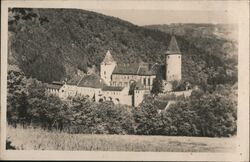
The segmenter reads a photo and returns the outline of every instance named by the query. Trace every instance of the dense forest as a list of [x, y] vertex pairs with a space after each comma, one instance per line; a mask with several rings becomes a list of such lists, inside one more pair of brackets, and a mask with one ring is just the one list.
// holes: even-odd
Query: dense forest
[[[111, 53], [119, 63], [130, 62], [155, 62], [163, 64], [165, 55], [170, 39], [171, 34], [155, 29], [150, 29], [132, 24], [114, 17], [107, 16], [93, 12], [75, 9], [22, 9], [14, 8], [9, 10], [9, 64], [15, 64], [24, 72], [26, 76], [30, 76], [44, 82], [58, 81], [62, 80], [69, 79], [76, 73], [77, 69], [87, 72], [88, 67], [95, 65], [98, 67], [108, 49], [111, 49]], [[207, 37], [200, 35], [199, 37], [194, 34], [191, 35], [188, 29], [185, 35], [176, 33], [178, 43], [183, 56], [183, 78], [191, 83], [200, 84], [235, 83], [237, 80], [237, 58], [235, 54], [237, 50], [237, 44], [232, 40], [213, 36]], [[212, 25], [207, 25], [207, 30], [213, 27]], [[199, 28], [193, 25], [194, 30]], [[187, 25], [187, 29], [192, 28]]]
[[[229, 33], [223, 33], [222, 27], [230, 30], [231, 26], [224, 25], [198, 24], [151, 26], [141, 27], [119, 19], [88, 11], [73, 9], [31, 9], [11, 8], [9, 12], [9, 46], [8, 50], [7, 118], [8, 124], [14, 126], [19, 125], [37, 127], [41, 127], [47, 130], [56, 130], [70, 133], [105, 134], [167, 135], [204, 136], [231, 136], [236, 134], [237, 128], [237, 41], [228, 37]], [[57, 97], [46, 94], [45, 88], [46, 84], [55, 81], [60, 81], [72, 78], [79, 70], [85, 73], [94, 65], [98, 67], [108, 49], [110, 49], [113, 56], [119, 63], [152, 62], [163, 64], [166, 51], [171, 37], [174, 32], [182, 54], [182, 81], [174, 86], [176, 90], [183, 89], [182, 84], [187, 81], [198, 88], [192, 92], [191, 96], [187, 98], [183, 96], [175, 97], [171, 99], [158, 96], [162, 81], [158, 72], [154, 84], [159, 86], [152, 90], [153, 95], [149, 95], [138, 107], [132, 107], [120, 104], [116, 105], [111, 102], [96, 103], [86, 96], [73, 98], [68, 101], [62, 101]], [[166, 110], [159, 112], [170, 99], [176, 101]]]
[[97, 134], [123, 134], [146, 135], [160, 135], [183, 136], [229, 137], [235, 135], [237, 130], [237, 111], [236, 106], [237, 104], [235, 91], [237, 87], [232, 88], [224, 85], [217, 85], [215, 90], [211, 92], [200, 90], [193, 91], [190, 97], [186, 98], [181, 96], [175, 99], [176, 103], [171, 105], [168, 109], [159, 113], [159, 109], [163, 102], [168, 102], [168, 98], [160, 98], [149, 96], [137, 107], [133, 107], [119, 104], [115, 105], [112, 101], [98, 102], [93, 102], [91, 98], [84, 96], [72, 98], [71, 100], [63, 101], [56, 96], [47, 95], [43, 83], [32, 78], [28, 78], [21, 72], [11, 71], [8, 72], [8, 79], [7, 116], [8, 124], [14, 126], [21, 125], [25, 128], [30, 127], [36, 128], [37, 127], [47, 130], [60, 131], [70, 133]]

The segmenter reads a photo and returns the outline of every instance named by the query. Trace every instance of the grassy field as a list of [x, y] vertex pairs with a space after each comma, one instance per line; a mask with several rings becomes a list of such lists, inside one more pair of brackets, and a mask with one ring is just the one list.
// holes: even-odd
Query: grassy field
[[45, 131], [41, 129], [34, 129], [30, 128], [26, 129], [7, 127], [7, 137], [9, 137], [11, 141], [11, 145], [20, 150], [79, 150], [112, 151], [135, 151], [140, 152], [144, 151], [163, 152], [233, 152], [236, 146], [236, 137], [226, 138], [216, 138], [194, 137], [184, 137], [162, 136], [147, 136], [125, 135], [95, 135], [75, 134], [71, 134], [55, 132], [51, 132]]

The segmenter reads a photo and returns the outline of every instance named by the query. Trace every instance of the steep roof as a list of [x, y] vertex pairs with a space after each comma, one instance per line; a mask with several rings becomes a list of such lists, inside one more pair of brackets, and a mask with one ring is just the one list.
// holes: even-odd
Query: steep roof
[[47, 84], [47, 88], [53, 89], [57, 89], [57, 90], [61, 88], [64, 84], [64, 83], [53, 81], [55, 82], [50, 83], [52, 84]]
[[138, 64], [118, 64], [117, 66], [116, 64], [115, 70], [114, 68], [113, 74], [128, 74], [133, 75], [137, 74], [137, 73], [139, 66]]
[[123, 87], [108, 86], [104, 86], [102, 89], [102, 91], [121, 91], [125, 88]]
[[172, 36], [171, 39], [169, 46], [167, 50], [167, 54], [181, 54], [181, 53], [178, 46], [175, 36]]
[[95, 74], [90, 74], [92, 75], [87, 75], [82, 78], [78, 83], [77, 86], [80, 87], [84, 87], [97, 88], [101, 88], [105, 86], [105, 83], [101, 77]]
[[151, 64], [144, 64], [140, 66], [138, 72], [139, 75], [155, 75], [156, 73], [157, 72], [153, 69], [152, 68], [153, 65]]
[[77, 85], [78, 83], [83, 77], [82, 75], [74, 75], [71, 79], [67, 81], [67, 84], [70, 85]]
[[115, 62], [109, 50], [108, 50], [103, 61], [101, 62], [107, 64], [114, 63]]
[[155, 70], [151, 67], [154, 65], [150, 64], [137, 64], [133, 63], [135, 64], [120, 64], [116, 65], [115, 70], [114, 68], [113, 74], [130, 75], [139, 75], [143, 76], [154, 75], [156, 74]]

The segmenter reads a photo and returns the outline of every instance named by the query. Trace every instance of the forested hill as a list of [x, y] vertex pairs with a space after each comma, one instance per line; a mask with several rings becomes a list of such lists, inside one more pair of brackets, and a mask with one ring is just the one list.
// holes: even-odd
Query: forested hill
[[[140, 61], [164, 63], [164, 57], [170, 38], [170, 34], [154, 29], [149, 29], [144, 27], [140, 27], [120, 19], [88, 11], [75, 9], [9, 9], [9, 55], [8, 60], [9, 64], [16, 64], [27, 76], [31, 76], [46, 82], [57, 81], [72, 77], [78, 69], [86, 72], [87, 68], [95, 65], [98, 67], [108, 49], [111, 49], [112, 56], [119, 62], [138, 62]], [[185, 35], [177, 35], [176, 38], [183, 55], [183, 73], [184, 79], [194, 83], [208, 82], [213, 83], [227, 83], [237, 76], [236, 66], [238, 62], [227, 52], [230, 50], [218, 50], [213, 46], [220, 47], [232, 42], [231, 40], [216, 38], [211, 38], [210, 44], [211, 48], [205, 50], [203, 45], [197, 46], [196, 42], [186, 38]]]

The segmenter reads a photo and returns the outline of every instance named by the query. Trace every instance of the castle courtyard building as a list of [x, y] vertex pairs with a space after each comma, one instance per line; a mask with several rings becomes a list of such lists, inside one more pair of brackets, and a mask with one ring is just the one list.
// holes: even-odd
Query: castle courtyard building
[[[96, 74], [86, 75], [76, 82], [61, 83], [55, 82], [49, 85], [47, 89], [50, 94], [56, 95], [63, 99], [67, 99], [68, 97], [81, 96], [88, 96], [97, 102], [107, 101], [111, 101], [117, 104], [121, 104], [134, 106], [138, 106], [143, 100], [145, 95], [149, 95], [153, 85], [154, 79], [156, 79], [156, 71], [155, 64], [143, 63], [134, 64], [117, 63], [113, 57], [109, 49], [100, 65], [100, 77]], [[171, 91], [171, 82], [175, 81], [180, 81], [182, 78], [181, 72], [182, 64], [181, 53], [176, 40], [173, 35], [166, 53], [165, 62], [164, 66], [166, 71], [165, 76], [166, 80], [164, 80], [163, 84], [166, 91]], [[129, 92], [132, 84], [134, 85], [133, 93]]]

